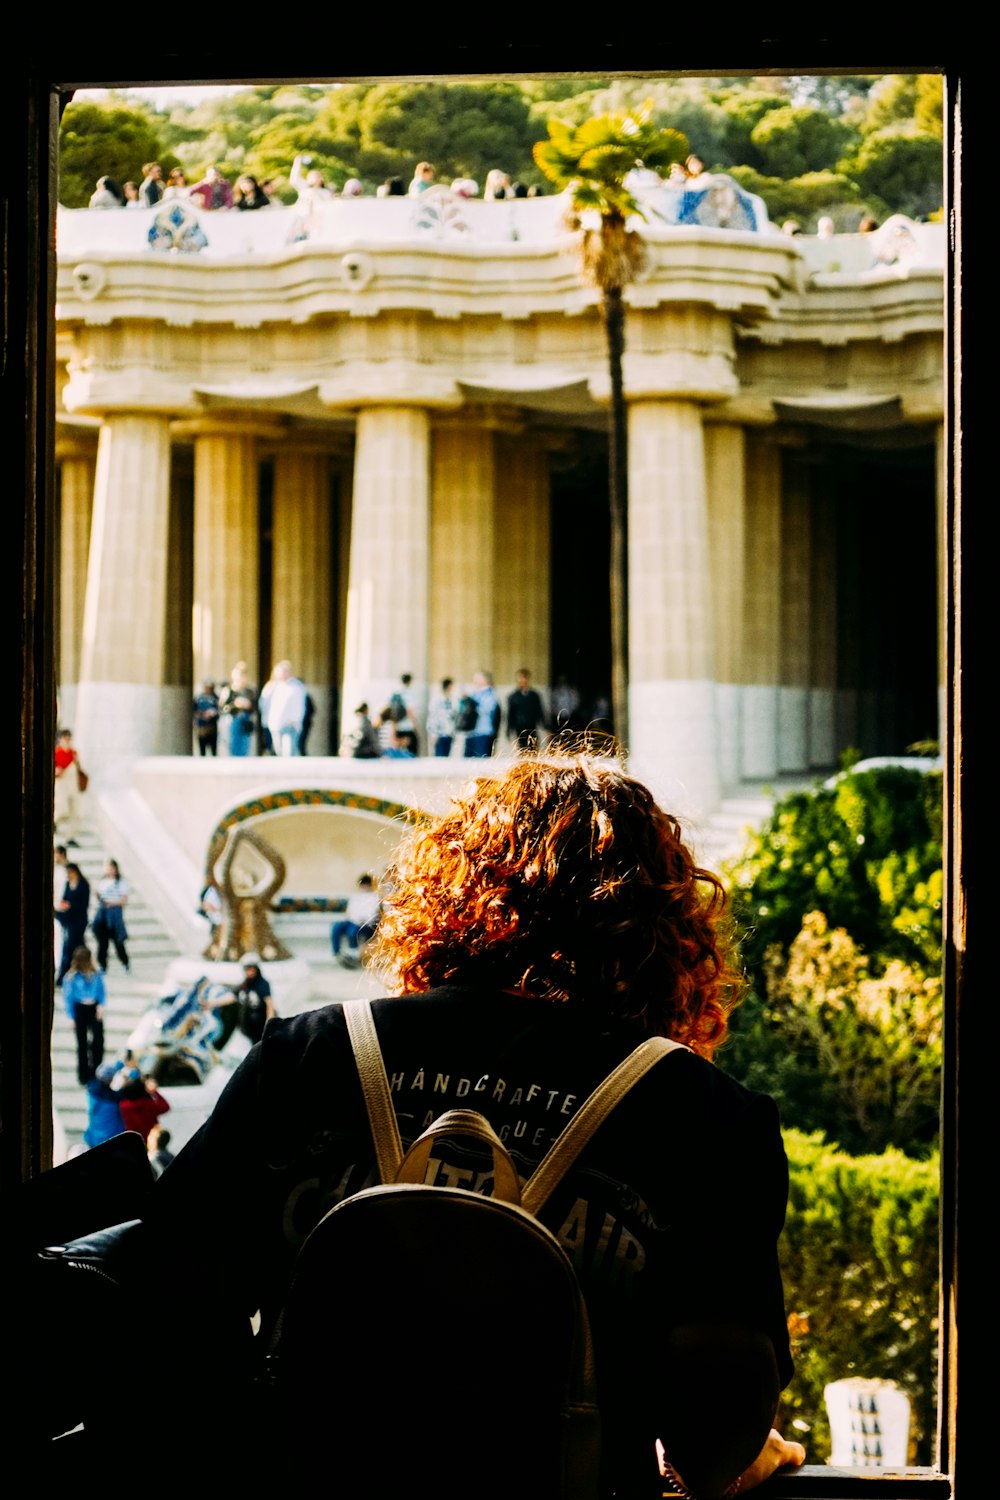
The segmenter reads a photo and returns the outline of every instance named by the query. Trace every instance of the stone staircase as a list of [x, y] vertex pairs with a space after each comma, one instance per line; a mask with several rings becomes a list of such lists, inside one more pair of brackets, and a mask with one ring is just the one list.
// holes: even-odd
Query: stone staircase
[[759, 828], [770, 817], [776, 802], [792, 792], [814, 787], [821, 778], [817, 775], [785, 775], [764, 786], [749, 782], [731, 790], [722, 800], [718, 808], [700, 826], [687, 830], [698, 859], [704, 867], [717, 872], [725, 862], [742, 853], [751, 832]]
[[[169, 965], [180, 955], [174, 942], [130, 876], [127, 866], [121, 873], [131, 888], [126, 914], [130, 973], [125, 973], [111, 947], [105, 979], [107, 1001], [104, 1012], [106, 1059], [118, 1057], [141, 1014], [165, 992], [164, 983]], [[87, 1120], [87, 1094], [77, 1081], [75, 1034], [63, 1007], [61, 993], [57, 991], [51, 1053], [53, 1108], [57, 1136], [63, 1134], [67, 1150], [81, 1141]], [[92, 886], [91, 918], [96, 910], [96, 886], [103, 874], [103, 864], [109, 853], [94, 828], [81, 819], [77, 847], [68, 851]], [[96, 957], [96, 940], [88, 930], [87, 943]]]
[[714, 812], [692, 835], [697, 856], [703, 866], [717, 872], [722, 864], [740, 853], [751, 831], [769, 818], [775, 798], [761, 794], [757, 797], [749, 793], [725, 798]]

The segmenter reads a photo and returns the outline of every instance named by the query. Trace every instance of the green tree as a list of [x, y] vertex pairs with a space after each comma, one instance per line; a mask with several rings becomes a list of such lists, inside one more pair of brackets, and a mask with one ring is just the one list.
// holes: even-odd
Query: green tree
[[936, 1157], [916, 1162], [897, 1150], [854, 1158], [825, 1143], [821, 1135], [784, 1131], [790, 1171], [789, 1207], [779, 1249], [796, 1375], [783, 1399], [778, 1423], [791, 1432], [793, 1423], [803, 1423], [809, 1462], [821, 1463], [828, 1454], [830, 1438], [822, 1391], [828, 1382], [852, 1376], [894, 1380], [911, 1400], [911, 1463], [930, 1464], [935, 1420], [935, 1375], [937, 1350], [938, 1202], [939, 1163]]
[[943, 151], [940, 137], [920, 130], [911, 122], [884, 126], [863, 140], [855, 153], [841, 162], [841, 168], [856, 181], [865, 197], [880, 203], [884, 214], [897, 212], [920, 218], [940, 208], [943, 201]]
[[852, 128], [821, 110], [805, 106], [786, 105], [779, 109], [769, 110], [751, 131], [751, 141], [759, 156], [763, 172], [776, 177], [795, 178], [807, 172], [833, 168], [854, 134]]
[[574, 128], [569, 122], [553, 119], [548, 122], [549, 140], [536, 143], [533, 158], [546, 177], [567, 194], [575, 226], [581, 229], [581, 266], [584, 279], [599, 290], [607, 344], [611, 390], [611, 414], [609, 452], [609, 485], [611, 530], [610, 577], [612, 632], [612, 695], [615, 733], [623, 744], [628, 744], [627, 533], [627, 432], [623, 382], [625, 327], [624, 288], [634, 280], [645, 259], [641, 237], [630, 225], [630, 219], [643, 218], [638, 204], [624, 183], [630, 171], [641, 165], [660, 172], [687, 155], [688, 140], [679, 133], [653, 124], [651, 102], [632, 112], [597, 116]]
[[865, 134], [871, 134], [889, 125], [907, 123], [913, 119], [916, 105], [918, 75], [893, 75], [884, 76], [876, 81], [869, 94], [864, 119]]
[[943, 116], [944, 101], [943, 96], [943, 79], [941, 75], [919, 75], [917, 83], [914, 111], [914, 121], [919, 131], [943, 140], [944, 129]]
[[873, 85], [877, 80], [877, 75], [821, 75], [817, 76], [792, 76], [787, 79], [792, 101], [797, 104], [807, 104], [821, 109], [835, 117], [856, 117], [860, 110], [864, 108]]
[[161, 140], [156, 127], [145, 110], [118, 101], [107, 104], [84, 102], [69, 104], [63, 115], [60, 131], [60, 200], [66, 207], [86, 207], [93, 193], [99, 176], [109, 175], [121, 183], [127, 180], [141, 181], [143, 164], [158, 160], [166, 172], [176, 159], [163, 153]]
[[771, 112], [788, 106], [788, 96], [776, 92], [742, 88], [725, 91], [719, 102], [725, 118], [725, 148], [729, 164], [746, 165], [758, 170], [763, 170], [763, 160], [752, 138], [755, 128]]
[[374, 183], [394, 174], [408, 179], [420, 158], [432, 162], [441, 181], [467, 175], [482, 183], [488, 170], [498, 167], [517, 177], [532, 171], [531, 147], [535, 136], [529, 99], [515, 83], [499, 82], [486, 84], [389, 82], [373, 86], [331, 91], [317, 116], [317, 125], [326, 133], [338, 157], [351, 163], [354, 173]]

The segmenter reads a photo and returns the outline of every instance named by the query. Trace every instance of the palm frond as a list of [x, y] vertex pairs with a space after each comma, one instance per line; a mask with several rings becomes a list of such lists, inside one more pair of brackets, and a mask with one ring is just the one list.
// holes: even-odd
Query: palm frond
[[641, 144], [640, 158], [644, 166], [657, 171], [674, 163], [683, 161], [689, 153], [689, 145], [686, 135], [669, 127], [652, 131], [648, 140], [644, 139]]
[[593, 146], [582, 154], [579, 159], [578, 168], [581, 175], [595, 179], [611, 181], [622, 178], [636, 165], [636, 155], [630, 148], [614, 142], [609, 142]]
[[567, 152], [551, 141], [536, 142], [533, 148], [533, 157], [536, 164], [546, 177], [560, 189], [565, 188], [571, 179], [576, 175], [578, 168], [578, 152]]
[[[585, 225], [581, 240], [581, 258], [586, 279], [604, 291], [623, 286], [636, 278], [645, 256], [640, 236], [627, 228], [628, 220], [644, 217], [637, 201], [625, 185], [626, 176], [640, 163], [655, 170], [687, 155], [687, 141], [678, 131], [657, 128], [653, 123], [653, 102], [648, 99], [642, 106], [627, 113], [610, 113], [590, 118], [575, 128], [564, 121], [551, 119], [547, 122], [549, 139], [535, 144], [533, 154], [537, 166], [569, 199], [567, 222]], [[600, 225], [595, 228], [587, 224], [595, 215]]]

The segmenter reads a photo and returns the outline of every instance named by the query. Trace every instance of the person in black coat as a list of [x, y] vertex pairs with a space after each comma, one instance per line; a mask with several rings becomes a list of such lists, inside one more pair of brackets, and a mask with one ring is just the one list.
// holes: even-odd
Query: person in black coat
[[521, 669], [516, 673], [516, 689], [509, 695], [507, 703], [507, 730], [519, 749], [530, 750], [538, 748], [539, 727], [544, 724], [544, 711], [540, 696], [531, 685], [530, 676], [526, 669]]
[[69, 862], [66, 866], [66, 882], [61, 900], [56, 904], [55, 915], [63, 930], [63, 945], [60, 963], [55, 983], [60, 986], [71, 965], [74, 952], [84, 941], [88, 924], [90, 889], [88, 882], [77, 864]]

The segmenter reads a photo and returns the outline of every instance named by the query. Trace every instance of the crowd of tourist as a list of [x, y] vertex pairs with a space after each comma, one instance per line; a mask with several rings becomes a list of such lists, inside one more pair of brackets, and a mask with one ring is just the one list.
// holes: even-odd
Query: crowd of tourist
[[[537, 197], [545, 191], [537, 185], [511, 179], [508, 173], [497, 167], [487, 173], [482, 187], [473, 177], [458, 177], [442, 183], [432, 162], [418, 161], [409, 184], [394, 174], [374, 188], [355, 175], [340, 184], [325, 175], [313, 156], [304, 152], [295, 156], [287, 178], [296, 195], [294, 206], [300, 214], [289, 240], [308, 239], [317, 212], [336, 199], [405, 197], [419, 198], [431, 188], [448, 189], [457, 198], [496, 202]], [[120, 183], [110, 176], [101, 176], [90, 200], [90, 208], [149, 208], [179, 198], [202, 210], [252, 211], [285, 205], [277, 194], [281, 183], [244, 173], [232, 184], [217, 167], [208, 167], [200, 181], [189, 184], [182, 168], [173, 167], [164, 178], [161, 166], [156, 162], [143, 164], [141, 180]], [[664, 175], [640, 163], [625, 177], [625, 187], [639, 196], [657, 189], [708, 189], [717, 180], [696, 154], [690, 154], [683, 163], [673, 163]], [[821, 238], [835, 234], [834, 220], [827, 214], [817, 220], [816, 234]], [[788, 219], [781, 225], [782, 233], [794, 235], [804, 232], [798, 220]], [[868, 216], [856, 227], [859, 233], [869, 232], [879, 226]]]
[[[164, 176], [160, 163], [144, 163], [141, 181], [119, 182], [108, 174], [98, 178], [89, 208], [154, 208], [162, 202], [183, 200], [202, 210], [226, 210], [251, 211], [284, 205], [277, 193], [279, 183], [244, 172], [232, 184], [219, 169], [211, 165], [199, 181], [189, 184], [183, 168], [174, 167]], [[459, 198], [472, 199], [480, 197], [480, 185], [470, 177], [460, 177], [440, 184], [433, 164], [419, 161], [408, 186], [400, 176], [391, 176], [373, 190], [355, 175], [346, 179], [341, 186], [327, 177], [311, 155], [302, 152], [294, 158], [287, 181], [296, 194], [295, 207], [308, 216], [333, 200], [366, 197], [417, 197], [431, 187], [448, 187]], [[508, 173], [496, 168], [487, 174], [482, 194], [483, 201], [539, 197], [543, 190], [536, 185], [510, 180]]]
[[221, 725], [223, 745], [233, 757], [245, 757], [255, 752], [264, 755], [297, 756], [306, 755], [309, 735], [315, 715], [315, 702], [302, 680], [294, 674], [290, 661], [282, 660], [274, 665], [270, 678], [259, 691], [251, 682], [246, 663], [242, 660], [234, 666], [228, 682], [218, 685], [210, 680], [205, 680], [193, 701], [193, 726], [195, 743], [200, 756], [215, 756], [219, 754]]
[[477, 672], [468, 686], [460, 690], [450, 676], [442, 679], [430, 698], [426, 719], [426, 735], [422, 738], [416, 721], [410, 674], [403, 674], [399, 688], [374, 718], [367, 700], [357, 705], [342, 734], [340, 755], [361, 760], [382, 757], [410, 759], [422, 754], [444, 759], [455, 754], [475, 759], [492, 757], [505, 732], [509, 747], [526, 751], [543, 747], [554, 736], [570, 732], [612, 733], [609, 700], [599, 696], [585, 713], [581, 694], [562, 674], [557, 680], [548, 710], [525, 668], [517, 671], [515, 687], [502, 705], [489, 672]]
[[[420, 709], [410, 673], [405, 673], [380, 708], [364, 699], [347, 714], [341, 728], [339, 755], [357, 759], [411, 759], [421, 756], [486, 758], [505, 740], [514, 748], [535, 749], [566, 730], [611, 733], [610, 703], [601, 695], [585, 706], [580, 693], [562, 674], [552, 689], [551, 704], [546, 707], [526, 668], [517, 671], [515, 687], [501, 704], [489, 672], [478, 671], [467, 686], [459, 688], [451, 677], [444, 678], [432, 693], [424, 716]], [[287, 660], [275, 664], [270, 678], [259, 691], [251, 681], [245, 661], [239, 661], [225, 684], [204, 681], [192, 704], [194, 745], [199, 756], [305, 755], [316, 709], [313, 697]]]

